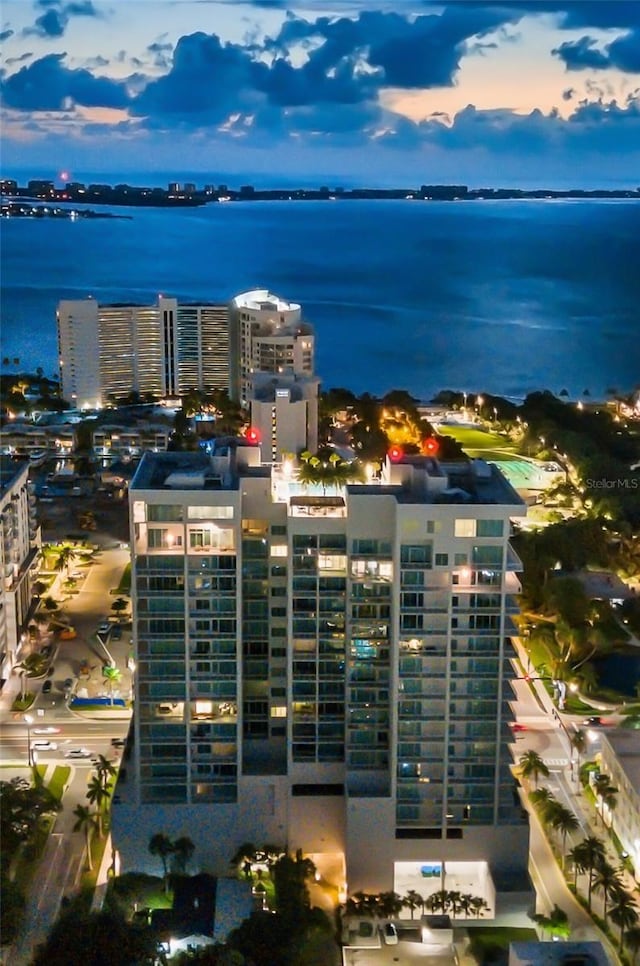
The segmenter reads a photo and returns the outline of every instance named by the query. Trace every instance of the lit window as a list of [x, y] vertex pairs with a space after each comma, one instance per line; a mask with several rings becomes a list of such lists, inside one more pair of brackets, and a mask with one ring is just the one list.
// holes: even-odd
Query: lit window
[[286, 557], [287, 555], [288, 549], [286, 544], [272, 544], [270, 550], [270, 555], [273, 557]]
[[287, 714], [287, 709], [286, 705], [281, 706], [272, 706], [270, 710], [270, 716], [274, 718], [286, 718]]
[[454, 532], [456, 537], [476, 537], [476, 519], [456, 519]]

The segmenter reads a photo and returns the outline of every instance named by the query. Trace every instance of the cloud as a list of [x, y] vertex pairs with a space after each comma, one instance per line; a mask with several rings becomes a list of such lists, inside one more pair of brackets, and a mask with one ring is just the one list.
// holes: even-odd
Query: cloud
[[95, 7], [92, 0], [70, 0], [64, 4], [57, 0], [37, 0], [37, 6], [45, 9], [44, 13], [37, 17], [33, 26], [25, 28], [22, 32], [23, 37], [33, 35], [45, 38], [57, 38], [63, 36], [71, 18], [82, 16], [93, 17], [97, 18], [103, 16]]
[[636, 30], [632, 30], [600, 48], [596, 47], [596, 40], [588, 36], [583, 36], [579, 40], [563, 43], [551, 52], [562, 60], [568, 70], [595, 69], [604, 69], [615, 68], [628, 73], [640, 73], [640, 27]]
[[12, 57], [5, 60], [6, 65], [9, 66], [14, 65], [12, 64], [22, 63], [29, 59], [33, 56], [33, 52], [25, 52], [18, 56]]
[[554, 49], [552, 53], [564, 62], [567, 70], [580, 70], [586, 68], [601, 69], [609, 66], [609, 60], [605, 53], [596, 47], [596, 40], [587, 36], [583, 36], [579, 40], [563, 42], [559, 47]]
[[1, 31], [0, 34], [0, 43], [5, 41], [14, 35], [14, 29], [8, 28]]
[[63, 64], [66, 53], [49, 54], [18, 70], [0, 83], [3, 100], [8, 107], [23, 111], [62, 111], [77, 103], [86, 107], [100, 107], [125, 108], [129, 101], [125, 83], [105, 77], [95, 76], [86, 69], [70, 69]]

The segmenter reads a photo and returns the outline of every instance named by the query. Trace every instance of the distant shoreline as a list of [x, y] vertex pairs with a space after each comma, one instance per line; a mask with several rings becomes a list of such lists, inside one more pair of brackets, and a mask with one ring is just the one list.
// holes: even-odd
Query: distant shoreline
[[128, 207], [161, 207], [166, 208], [201, 207], [207, 204], [243, 201], [329, 201], [362, 200], [460, 201], [513, 200], [559, 200], [606, 199], [640, 200], [640, 189], [572, 189], [560, 190], [546, 189], [488, 188], [470, 189], [464, 185], [423, 185], [419, 187], [377, 188], [349, 188], [322, 186], [318, 188], [262, 188], [249, 184], [234, 189], [224, 185], [206, 185], [201, 189], [193, 183], [170, 183], [167, 188], [101, 184], [67, 183], [64, 188], [56, 188], [52, 181], [31, 179], [26, 186], [20, 186], [14, 179], [0, 179], [0, 197], [13, 201], [23, 200], [45, 201], [50, 203], [97, 204]]

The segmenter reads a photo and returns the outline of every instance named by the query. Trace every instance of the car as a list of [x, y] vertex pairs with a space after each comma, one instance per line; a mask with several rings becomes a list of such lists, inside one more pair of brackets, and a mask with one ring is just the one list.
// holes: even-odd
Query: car
[[116, 641], [122, 639], [122, 629], [120, 625], [115, 625], [112, 630], [111, 635], [112, 640]]
[[49, 726], [45, 727], [33, 728], [33, 734], [37, 735], [56, 734], [60, 733], [60, 728]]
[[108, 635], [110, 633], [112, 626], [108, 621], [103, 621], [98, 625], [96, 633], [102, 636]]
[[93, 753], [89, 750], [85, 748], [73, 748], [65, 753], [65, 758], [74, 759], [87, 759], [92, 757]]
[[123, 748], [127, 741], [123, 738], [111, 738], [111, 745], [116, 748]]
[[584, 726], [599, 726], [603, 724], [601, 717], [596, 715], [586, 717], [583, 722]]
[[48, 657], [52, 655], [53, 649], [53, 645], [49, 644], [42, 647], [40, 651], [43, 657]]
[[46, 673], [47, 678], [48, 677], [52, 677], [55, 673], [55, 669], [54, 665], [51, 665], [48, 669]]
[[70, 690], [73, 688], [74, 682], [73, 678], [68, 678], [64, 680], [63, 686], [64, 690]]
[[513, 722], [510, 726], [513, 732], [516, 733], [523, 732], [527, 730], [527, 726], [519, 722]]
[[398, 933], [394, 923], [386, 923], [383, 928], [382, 931], [384, 943], [388, 945], [394, 945], [398, 944]]
[[52, 683], [51, 679], [47, 679], [44, 683], [42, 689], [42, 693], [45, 694], [50, 693], [52, 689]]
[[48, 740], [34, 740], [32, 743], [32, 749], [40, 751], [51, 751], [57, 749], [57, 744]]

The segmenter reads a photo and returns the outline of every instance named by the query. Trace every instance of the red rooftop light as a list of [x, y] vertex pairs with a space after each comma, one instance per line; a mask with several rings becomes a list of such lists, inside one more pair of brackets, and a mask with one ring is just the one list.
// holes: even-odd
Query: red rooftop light
[[430, 437], [423, 440], [422, 450], [425, 455], [434, 456], [436, 455], [439, 449], [439, 443], [434, 437]]
[[252, 444], [258, 444], [260, 441], [260, 434], [257, 428], [250, 426], [245, 432], [245, 437], [248, 442]]
[[394, 444], [388, 451], [388, 455], [389, 459], [393, 462], [397, 462], [401, 461], [404, 455], [403, 451], [401, 447]]

